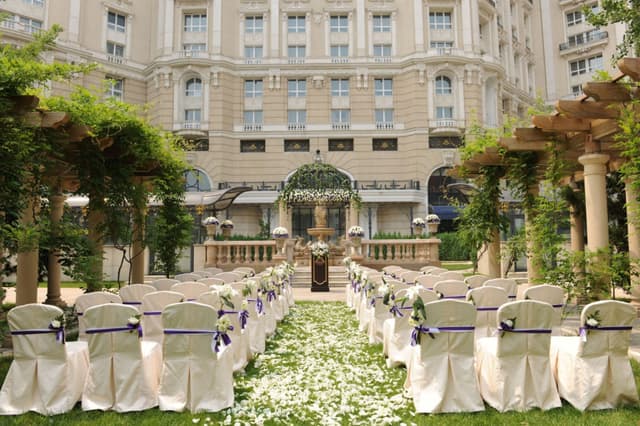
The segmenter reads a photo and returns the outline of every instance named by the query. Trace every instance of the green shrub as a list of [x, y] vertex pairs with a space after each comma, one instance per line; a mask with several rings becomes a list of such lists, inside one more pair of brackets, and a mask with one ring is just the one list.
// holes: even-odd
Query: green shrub
[[438, 233], [437, 236], [441, 241], [439, 252], [440, 261], [454, 261], [458, 260], [463, 261], [471, 260], [473, 258], [470, 247], [462, 245], [459, 237], [456, 232], [452, 232], [448, 233]]

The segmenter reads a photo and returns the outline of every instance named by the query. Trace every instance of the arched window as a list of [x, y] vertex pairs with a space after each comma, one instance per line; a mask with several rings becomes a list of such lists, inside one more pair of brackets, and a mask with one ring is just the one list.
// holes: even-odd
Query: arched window
[[211, 182], [208, 176], [205, 172], [198, 169], [191, 170], [187, 170], [184, 175], [185, 181], [185, 192], [202, 192], [211, 191]]
[[448, 77], [444, 76], [437, 76], [435, 80], [435, 91], [436, 95], [448, 95], [452, 94], [452, 85], [451, 81]]
[[192, 78], [187, 80], [185, 88], [185, 95], [191, 97], [191, 96], [196, 97], [202, 96], [202, 83], [201, 79], [197, 78]]

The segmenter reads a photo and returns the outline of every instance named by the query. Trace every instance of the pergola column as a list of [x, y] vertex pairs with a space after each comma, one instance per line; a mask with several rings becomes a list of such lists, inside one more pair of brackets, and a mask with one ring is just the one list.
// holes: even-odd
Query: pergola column
[[[526, 244], [527, 256], [526, 258], [528, 279], [530, 283], [535, 281], [541, 278], [540, 269], [541, 263], [539, 247], [536, 247], [532, 238], [526, 238]], [[533, 227], [533, 222], [535, 218], [534, 212], [529, 208], [525, 213], [525, 229], [527, 236]], [[539, 187], [537, 184], [528, 188], [528, 194], [536, 198], [539, 193]]]
[[349, 204], [348, 211], [348, 221], [347, 219], [345, 234], [349, 232], [348, 231], [350, 227], [359, 225], [359, 210], [356, 205], [356, 204], [352, 199]]
[[[639, 195], [637, 190], [633, 186], [630, 180], [625, 181], [626, 206], [628, 234], [628, 252], [632, 267], [640, 260], [640, 233], [638, 229], [638, 225], [640, 222], [640, 215], [638, 199]], [[640, 277], [632, 273], [631, 276], [632, 292], [635, 294], [640, 293]]]
[[609, 246], [608, 223], [607, 195], [606, 192], [606, 181], [607, 163], [609, 159], [609, 155], [600, 153], [591, 153], [580, 156], [578, 160], [584, 167], [584, 183], [586, 212], [587, 244], [589, 251], [595, 252], [599, 249], [607, 248]]
[[144, 254], [145, 248], [144, 240], [145, 236], [146, 208], [142, 206], [134, 215], [134, 219], [133, 236], [131, 254], [131, 283], [140, 284], [144, 283], [145, 267], [145, 258]]
[[[22, 305], [30, 303], [37, 303], [38, 273], [38, 248], [36, 241], [34, 247], [27, 246], [23, 251], [19, 248], [17, 256], [16, 287], [16, 305]], [[36, 201], [38, 200], [31, 198], [22, 214], [20, 221], [21, 225], [28, 227], [33, 226], [34, 222], [34, 210]], [[24, 244], [30, 245], [32, 241], [23, 241]]]
[[[53, 247], [49, 253], [48, 260], [47, 291], [47, 297], [44, 303], [57, 306], [66, 306], [66, 304], [61, 298], [61, 281], [62, 269], [59, 260], [59, 251]], [[59, 224], [62, 218], [65, 197], [58, 191], [49, 196], [50, 212], [50, 219], [53, 229]]]
[[291, 228], [291, 210], [288, 205], [283, 203], [279, 203], [279, 225], [289, 230], [291, 236], [292, 229]]
[[89, 207], [89, 211], [87, 216], [88, 238], [93, 245], [97, 258], [94, 264], [92, 262], [92, 272], [102, 281], [104, 276], [103, 271], [103, 260], [104, 250], [103, 237], [101, 229], [104, 219], [104, 215], [102, 211]]

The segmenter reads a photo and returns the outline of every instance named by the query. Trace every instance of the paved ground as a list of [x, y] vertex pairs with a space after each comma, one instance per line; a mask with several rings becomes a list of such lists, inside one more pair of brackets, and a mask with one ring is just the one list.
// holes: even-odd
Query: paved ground
[[[294, 288], [294, 296], [295, 300], [304, 301], [336, 301], [345, 302], [345, 287], [337, 287], [331, 288], [329, 292], [311, 292], [309, 288], [299, 288]], [[640, 362], [640, 319], [636, 319], [634, 323], [634, 328], [631, 336], [630, 355]], [[77, 297], [83, 293], [82, 289], [72, 288], [62, 288], [62, 298], [68, 305], [72, 305]], [[569, 312], [563, 323], [563, 328], [570, 330], [577, 330], [579, 326], [579, 312]], [[6, 303], [15, 303], [15, 288], [7, 288]], [[38, 302], [43, 302], [46, 298], [46, 288], [38, 288]]]

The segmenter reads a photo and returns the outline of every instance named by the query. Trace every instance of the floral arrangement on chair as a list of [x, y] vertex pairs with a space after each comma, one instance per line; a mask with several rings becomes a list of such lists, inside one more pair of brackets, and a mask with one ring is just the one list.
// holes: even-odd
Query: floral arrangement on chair
[[323, 241], [318, 241], [314, 243], [313, 243], [311, 247], [311, 251], [313, 256], [316, 257], [324, 257], [328, 256], [329, 252], [329, 248], [328, 244]]
[[435, 214], [428, 214], [425, 219], [427, 224], [440, 224], [440, 217]]
[[351, 237], [360, 237], [360, 238], [364, 236], [364, 231], [362, 227], [356, 225], [349, 228], [348, 232], [348, 236]]
[[225, 219], [220, 225], [221, 228], [226, 229], [233, 229], [234, 227], [234, 225], [232, 221], [228, 219]]
[[418, 217], [416, 218], [414, 218], [412, 222], [412, 226], [416, 228], [425, 228], [426, 224], [426, 223], [423, 218]]
[[202, 220], [202, 224], [203, 226], [212, 225], [219, 225], [219, 220], [214, 216], [210, 216], [208, 217], [207, 217]]
[[274, 238], [288, 238], [289, 236], [288, 230], [285, 228], [280, 226], [275, 228], [272, 232], [273, 239]]

